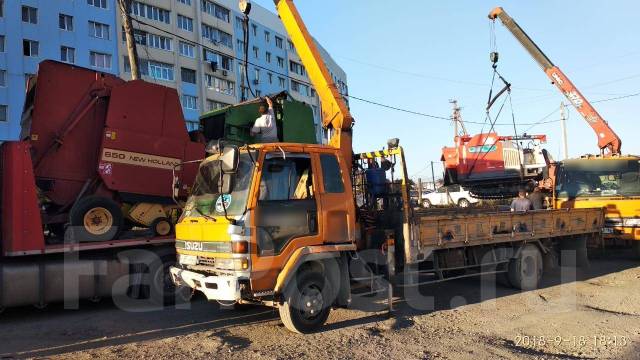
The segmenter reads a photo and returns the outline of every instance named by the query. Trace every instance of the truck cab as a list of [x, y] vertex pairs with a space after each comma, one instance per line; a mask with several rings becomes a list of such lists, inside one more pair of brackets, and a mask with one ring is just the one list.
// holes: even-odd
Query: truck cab
[[338, 149], [321, 145], [277, 143], [252, 145], [239, 148], [229, 145], [219, 153], [209, 157], [201, 164], [191, 195], [186, 204], [183, 215], [176, 227], [176, 245], [179, 264], [171, 270], [175, 281], [203, 292], [209, 300], [240, 302], [249, 299], [262, 299], [273, 296], [285, 281], [281, 275], [285, 266], [296, 266], [295, 259], [308, 252], [325, 252], [329, 249], [355, 249], [355, 210], [350, 179], [351, 168], [343, 160]]

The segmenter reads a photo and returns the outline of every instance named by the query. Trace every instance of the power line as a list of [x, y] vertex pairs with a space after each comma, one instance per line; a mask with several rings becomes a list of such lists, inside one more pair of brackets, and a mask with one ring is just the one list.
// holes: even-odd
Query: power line
[[[359, 101], [373, 105], [397, 111], [434, 119], [451, 121], [451, 117], [447, 116], [448, 117], [434, 115], [407, 109], [370, 100], [347, 94], [340, 95]], [[173, 36], [184, 41], [214, 52], [220, 53], [220, 51], [204, 45], [197, 41], [191, 40], [158, 27], [145, 21], [140, 20], [132, 17], [132, 20], [138, 23]], [[276, 71], [258, 64], [247, 61], [246, 63], [255, 67], [295, 81], [313, 87], [312, 83], [294, 78], [287, 74]], [[561, 120], [554, 120], [550, 121], [539, 121], [531, 123], [519, 123], [516, 125], [525, 126], [534, 126], [543, 124], [559, 122]], [[592, 103], [611, 101], [640, 95], [639, 93], [594, 101]], [[221, 54], [238, 61], [246, 61], [234, 55]], [[493, 126], [513, 126], [513, 123], [494, 123]], [[484, 122], [465, 121], [466, 123], [484, 125]]]
[[598, 103], [605, 102], [622, 99], [638, 96], [640, 96], [640, 92], [632, 94], [609, 98], [593, 101], [590, 103]]

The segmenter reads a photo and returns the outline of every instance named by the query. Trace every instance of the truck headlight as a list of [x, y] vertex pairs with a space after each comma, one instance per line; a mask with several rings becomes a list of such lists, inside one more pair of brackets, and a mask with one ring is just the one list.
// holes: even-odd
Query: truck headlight
[[178, 256], [178, 262], [183, 265], [197, 265], [198, 260], [197, 257], [198, 256], [180, 254]]
[[215, 263], [215, 267], [219, 269], [224, 270], [241, 271], [248, 270], [249, 266], [247, 258], [237, 258], [233, 259], [216, 259]]
[[623, 222], [623, 226], [628, 227], [640, 227], [640, 218], [625, 218]]

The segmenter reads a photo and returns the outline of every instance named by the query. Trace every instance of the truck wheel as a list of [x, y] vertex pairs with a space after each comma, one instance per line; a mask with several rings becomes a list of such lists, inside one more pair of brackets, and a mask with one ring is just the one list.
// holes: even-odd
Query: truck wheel
[[422, 204], [423, 208], [430, 208], [432, 207], [432, 203], [429, 201], [431, 200], [425, 199]]
[[522, 248], [517, 258], [511, 260], [508, 268], [509, 282], [516, 288], [523, 290], [533, 290], [537, 288], [543, 273], [543, 260], [539, 250], [535, 245], [529, 244]]
[[290, 286], [285, 295], [284, 303], [279, 306], [279, 314], [282, 321], [286, 328], [292, 332], [304, 334], [313, 332], [319, 329], [325, 322], [329, 315], [331, 304], [327, 303], [329, 296], [329, 291], [326, 280], [323, 275], [317, 272], [310, 271], [306, 271], [299, 274], [297, 280], [297, 286]]
[[464, 198], [460, 198], [458, 202], [458, 207], [464, 208], [468, 208], [470, 205], [470, 201]]
[[114, 201], [107, 198], [96, 196], [89, 196], [79, 200], [72, 208], [69, 215], [72, 234], [72, 238], [79, 242], [86, 242], [107, 241], [115, 239], [122, 228], [123, 220], [123, 214], [118, 204]]
[[186, 304], [190, 301], [192, 294], [192, 289], [185, 285], [175, 285], [169, 270], [173, 266], [176, 264], [174, 257], [164, 257], [159, 260], [162, 262], [155, 262], [151, 265], [150, 269], [152, 273], [151, 280], [151, 299], [160, 306], [166, 306]]
[[155, 236], [167, 236], [173, 232], [173, 225], [169, 219], [165, 217], [160, 217], [155, 219], [152, 223], [150, 227], [153, 232]]

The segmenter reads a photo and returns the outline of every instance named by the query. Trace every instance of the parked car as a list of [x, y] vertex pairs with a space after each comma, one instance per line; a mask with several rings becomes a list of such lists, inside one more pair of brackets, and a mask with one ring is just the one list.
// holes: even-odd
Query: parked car
[[453, 205], [466, 208], [480, 201], [479, 200], [471, 196], [469, 192], [465, 190], [459, 185], [452, 185], [448, 186], [444, 186], [439, 188], [435, 191], [422, 196], [422, 206], [425, 208], [429, 208], [435, 206], [442, 206]]

